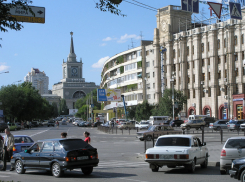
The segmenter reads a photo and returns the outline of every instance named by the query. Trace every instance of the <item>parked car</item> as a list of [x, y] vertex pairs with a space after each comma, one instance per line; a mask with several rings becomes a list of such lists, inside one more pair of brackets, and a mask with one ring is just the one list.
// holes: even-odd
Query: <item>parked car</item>
[[150, 125], [149, 121], [143, 120], [138, 124], [135, 124], [135, 127], [141, 129], [139, 130], [144, 129], [148, 129]]
[[54, 128], [55, 124], [55, 121], [50, 120], [50, 122], [49, 120], [47, 126], [50, 127], [48, 126], [53, 126]]
[[211, 117], [206, 117], [203, 119], [205, 122], [207, 127], [208, 127], [210, 123], [214, 123], [215, 122], [215, 118]]
[[169, 125], [172, 127], [181, 127], [179, 126], [185, 122], [182, 120], [171, 120]]
[[54, 139], [40, 140], [36, 142], [28, 149], [23, 152], [17, 153], [19, 154], [14, 154], [11, 160], [11, 165], [15, 167], [17, 174], [23, 174], [28, 169], [37, 169], [51, 171], [54, 177], [58, 177], [62, 176], [65, 170], [81, 169], [84, 174], [88, 175], [92, 173], [94, 167], [98, 166], [99, 161], [98, 156], [97, 149], [88, 144], [81, 139], [63, 139]]
[[231, 131], [236, 130], [240, 130], [240, 124], [241, 124], [245, 123], [245, 120], [233, 120], [229, 122], [228, 121], [227, 128], [227, 129]]
[[182, 133], [181, 131], [177, 131], [172, 128], [171, 126], [165, 125], [152, 125], [147, 129], [149, 130], [138, 132], [137, 133], [136, 139], [137, 138], [142, 141], [144, 140], [151, 141], [153, 138], [153, 134], [155, 139], [156, 138], [157, 138], [162, 135], [169, 134], [177, 134]]
[[179, 126], [183, 129], [182, 130], [186, 129], [189, 130], [192, 128], [196, 128], [198, 131], [199, 127], [202, 131], [204, 128], [206, 123], [205, 122], [205, 121], [198, 119], [200, 120], [190, 120], [186, 123], [181, 124], [181, 126]]
[[118, 119], [117, 118], [116, 123], [120, 123], [125, 122], [127, 121], [124, 119]]
[[32, 122], [32, 127], [38, 127], [39, 126], [39, 122], [37, 121], [32, 121], [31, 124]]
[[78, 127], [85, 127], [86, 125], [85, 126], [86, 121], [79, 121], [77, 124]]
[[32, 145], [33, 145], [34, 142], [32, 138], [26, 135], [14, 135], [14, 141], [13, 154], [18, 153], [27, 149]]
[[226, 173], [231, 167], [232, 161], [235, 159], [242, 158], [240, 157], [245, 157], [245, 137], [230, 137], [232, 138], [228, 138], [223, 147], [221, 151], [220, 160], [220, 173], [222, 174], [226, 174]]
[[92, 123], [92, 127], [97, 127], [101, 125], [103, 123], [99, 121], [94, 122], [96, 123]]
[[15, 124], [16, 123], [9, 123], [7, 124], [9, 129], [12, 131], [18, 130], [17, 129], [17, 128]]
[[92, 124], [89, 120], [88, 122], [85, 122], [85, 126], [87, 127], [91, 127], [91, 123]]
[[245, 158], [243, 158], [245, 157], [233, 160], [232, 164], [231, 165], [231, 170], [229, 170], [230, 177], [236, 179], [241, 180], [243, 182], [245, 179], [245, 167], [244, 169], [245, 163]]
[[163, 123], [165, 125], [170, 125], [171, 120], [164, 120]]
[[61, 121], [62, 125], [67, 125], [67, 122], [63, 120], [62, 119], [62, 123]]
[[245, 129], [245, 123], [241, 123], [243, 124], [240, 124], [240, 130], [244, 131]]
[[4, 132], [5, 129], [9, 127], [8, 126], [7, 123], [3, 122], [0, 122], [0, 131], [3, 132]]
[[15, 123], [17, 131], [18, 130], [22, 129], [21, 128], [21, 125], [19, 123]]
[[101, 124], [101, 126], [106, 127], [110, 127], [109, 122], [110, 121], [105, 122], [107, 123]]
[[135, 127], [135, 125], [136, 121], [129, 121], [127, 122], [123, 122], [118, 124], [117, 127], [120, 129], [134, 129]]
[[200, 164], [202, 168], [207, 168], [208, 160], [208, 150], [205, 142], [201, 143], [200, 139], [193, 135], [165, 135], [158, 138], [154, 147], [146, 150], [145, 161], [149, 163], [151, 168], [152, 172], [158, 172], [159, 167], [166, 166], [169, 168], [174, 168], [177, 166], [183, 166], [190, 172], [194, 172], [196, 165]]
[[222, 129], [227, 129], [227, 124], [225, 124], [229, 121], [227, 120], [217, 120], [216, 122], [212, 123], [211, 122], [209, 128], [219, 131]]

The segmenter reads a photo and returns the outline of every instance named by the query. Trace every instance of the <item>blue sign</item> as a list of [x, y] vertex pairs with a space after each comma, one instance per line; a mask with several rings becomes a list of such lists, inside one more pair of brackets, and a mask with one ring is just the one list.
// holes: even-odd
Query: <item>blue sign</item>
[[199, 0], [181, 0], [181, 8], [183, 11], [187, 11], [193, 13], [197, 13], [198, 15], [199, 11]]
[[91, 104], [91, 107], [94, 108], [94, 104]]
[[229, 2], [230, 16], [232, 19], [237, 19], [242, 20], [241, 8], [241, 4], [239, 3]]

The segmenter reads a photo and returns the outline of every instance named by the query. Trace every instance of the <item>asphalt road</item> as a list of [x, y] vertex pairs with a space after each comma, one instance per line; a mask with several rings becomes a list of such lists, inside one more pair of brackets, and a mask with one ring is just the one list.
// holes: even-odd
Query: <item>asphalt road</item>
[[[208, 169], [203, 169], [198, 165], [194, 174], [187, 173], [187, 172], [183, 167], [172, 169], [165, 167], [161, 168], [158, 173], [153, 173], [149, 168], [148, 164], [144, 162], [143, 154], [144, 150], [144, 144], [136, 138], [135, 131], [132, 131], [130, 136], [128, 133], [121, 134], [106, 134], [103, 132], [99, 131], [95, 128], [82, 128], [74, 126], [72, 124], [62, 125], [58, 128], [54, 127], [45, 127], [34, 128], [29, 130], [13, 131], [12, 134], [23, 134], [31, 136], [33, 140], [56, 138], [60, 138], [60, 133], [64, 131], [68, 132], [68, 137], [76, 137], [83, 138], [83, 132], [86, 130], [91, 133], [92, 146], [96, 147], [98, 151], [100, 162], [98, 167], [94, 168], [93, 173], [89, 176], [84, 176], [80, 170], [66, 171], [64, 176], [58, 180], [49, 173], [45, 171], [31, 170], [25, 172], [27, 173], [19, 175], [14, 171], [9, 171], [11, 165], [8, 165], [7, 171], [3, 172], [0, 171], [0, 180], [9, 181], [13, 180], [15, 182], [19, 181], [24, 182], [62, 181], [66, 182], [67, 181], [105, 182], [122, 182], [126, 181], [131, 182], [160, 182], [158, 181], [175, 182], [180, 181], [193, 182], [220, 181], [224, 182], [237, 181], [230, 178], [229, 175], [219, 175], [219, 168], [209, 164]], [[222, 144], [218, 145], [212, 143], [208, 146], [211, 151], [213, 149], [217, 149], [217, 151], [213, 150], [213, 153], [217, 153], [217, 156], [220, 155], [220, 148]], [[205, 138], [217, 136], [213, 133], [205, 134]], [[213, 158], [219, 161], [219, 157]]]

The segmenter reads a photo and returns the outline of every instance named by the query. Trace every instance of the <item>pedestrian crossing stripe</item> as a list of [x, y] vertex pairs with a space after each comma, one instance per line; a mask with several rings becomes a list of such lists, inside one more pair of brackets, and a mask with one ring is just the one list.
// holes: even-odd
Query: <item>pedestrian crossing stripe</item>
[[235, 3], [233, 6], [233, 8], [231, 14], [231, 16], [241, 17], [241, 15]]

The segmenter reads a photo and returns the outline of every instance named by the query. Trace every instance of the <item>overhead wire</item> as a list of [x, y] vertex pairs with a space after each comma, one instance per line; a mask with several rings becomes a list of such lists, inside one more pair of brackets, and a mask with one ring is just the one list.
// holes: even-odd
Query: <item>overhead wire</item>
[[152, 11], [157, 12], [157, 10], [151, 8], [151, 9], [137, 4], [130, 2], [126, 0], [122, 0], [125, 2], [138, 6]]
[[157, 8], [152, 7], [143, 3], [139, 2], [135, 0], [131, 0], [134, 1], [145, 6], [149, 7], [153, 9], [156, 9], [157, 11]]

